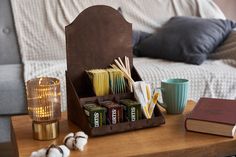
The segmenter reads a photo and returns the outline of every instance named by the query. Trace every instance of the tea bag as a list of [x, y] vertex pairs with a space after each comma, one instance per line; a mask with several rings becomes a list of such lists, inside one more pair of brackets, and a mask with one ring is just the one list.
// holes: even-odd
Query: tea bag
[[108, 72], [104, 69], [91, 69], [93, 70], [88, 70], [86, 71], [90, 79], [93, 86], [93, 89], [96, 96], [101, 96], [108, 95], [109, 93], [109, 76]]
[[110, 68], [105, 70], [109, 71], [108, 72], [109, 76], [109, 83], [110, 89], [112, 94], [125, 93], [126, 91], [126, 85], [123, 72], [117, 68]]

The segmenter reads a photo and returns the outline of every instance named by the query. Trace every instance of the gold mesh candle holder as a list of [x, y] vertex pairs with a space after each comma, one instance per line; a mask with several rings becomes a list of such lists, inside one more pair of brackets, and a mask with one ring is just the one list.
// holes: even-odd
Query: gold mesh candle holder
[[33, 131], [33, 135], [34, 139], [41, 140], [49, 140], [54, 139], [58, 136], [59, 132], [59, 120], [61, 116], [61, 103], [60, 82], [58, 79], [49, 77], [39, 77], [41, 78], [37, 78], [27, 81], [27, 94], [28, 108], [29, 114], [33, 121], [32, 124]]

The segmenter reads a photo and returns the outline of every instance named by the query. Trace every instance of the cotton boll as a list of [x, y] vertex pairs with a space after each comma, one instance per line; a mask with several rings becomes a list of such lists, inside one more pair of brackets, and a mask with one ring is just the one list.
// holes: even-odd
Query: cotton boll
[[84, 132], [80, 131], [78, 132], [74, 134], [75, 133], [70, 133], [67, 135], [66, 136], [63, 141], [64, 141], [64, 144], [70, 149], [80, 149], [78, 150], [82, 151], [84, 150], [84, 146], [88, 143], [87, 142], [88, 137]]
[[63, 157], [63, 154], [57, 149], [59, 148], [49, 148], [48, 152], [47, 157]]
[[64, 143], [65, 141], [68, 137], [74, 137], [74, 133], [70, 133], [66, 135], [63, 141]]
[[44, 149], [41, 149], [37, 151], [39, 156], [40, 157], [44, 157], [44, 156], [46, 153], [47, 149], [46, 148], [42, 148]]
[[41, 157], [39, 156], [38, 156], [38, 152], [32, 152], [30, 156], [31, 157]]
[[70, 153], [70, 151], [66, 146], [62, 145], [58, 146], [54, 145], [49, 146], [46, 150], [46, 148], [41, 149], [37, 151], [33, 152], [32, 153], [30, 157], [69, 157]]
[[70, 151], [66, 146], [62, 145], [58, 146], [54, 146], [50, 148], [50, 146], [48, 152], [47, 157], [68, 157], [70, 155]]
[[30, 157], [45, 157], [45, 156], [47, 149], [45, 148], [43, 148], [37, 151], [32, 152]]
[[84, 147], [87, 143], [88, 137], [84, 132], [80, 131], [76, 133], [75, 134], [75, 144], [73, 145], [77, 146], [75, 147], [81, 151], [85, 150], [84, 149]]
[[78, 136], [84, 137], [84, 138], [88, 139], [88, 135], [83, 132], [84, 131], [80, 131], [75, 133], [75, 137]]
[[62, 157], [68, 157], [70, 154], [70, 150], [64, 145], [60, 145], [59, 147], [63, 150], [63, 154], [64, 156]]
[[74, 137], [74, 133], [68, 133], [70, 134], [66, 135], [63, 141], [64, 144], [70, 149], [74, 149], [75, 138]]
[[87, 139], [82, 138], [78, 138], [80, 139], [77, 139], [75, 144], [76, 148], [80, 150], [81, 151], [85, 150], [84, 149], [84, 147], [87, 143]]
[[66, 135], [63, 141], [64, 144], [68, 142], [69, 141], [71, 141], [74, 137], [74, 133], [70, 133]]

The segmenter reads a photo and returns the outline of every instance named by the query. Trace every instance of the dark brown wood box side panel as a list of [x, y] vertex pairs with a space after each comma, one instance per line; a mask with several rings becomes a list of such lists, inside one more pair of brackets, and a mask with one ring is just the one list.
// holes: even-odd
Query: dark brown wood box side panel
[[88, 120], [80, 104], [79, 98], [72, 82], [70, 79], [69, 75], [66, 71], [66, 80], [67, 98], [67, 113], [68, 119], [77, 125], [81, 128], [88, 134], [89, 134], [91, 129], [90, 129]]

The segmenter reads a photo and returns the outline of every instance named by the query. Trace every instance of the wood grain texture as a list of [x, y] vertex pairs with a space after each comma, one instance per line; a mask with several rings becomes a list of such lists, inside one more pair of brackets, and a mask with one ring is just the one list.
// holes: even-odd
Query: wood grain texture
[[[236, 154], [236, 139], [191, 132], [186, 132], [184, 126], [184, 121], [186, 114], [190, 112], [195, 104], [193, 101], [189, 101], [184, 113], [179, 115], [168, 115], [164, 114], [166, 118], [166, 124], [162, 126], [158, 127], [123, 133], [99, 137], [90, 137], [84, 152], [75, 151], [71, 151], [71, 157], [76, 156], [84, 157], [101, 156], [116, 156], [120, 157], [127, 156], [155, 156], [162, 157], [192, 156], [205, 156], [203, 157], [212, 156], [210, 157], [219, 156], [224, 156]], [[61, 144], [64, 137], [67, 133], [79, 130], [76, 126], [67, 120], [66, 113], [63, 113], [60, 123], [60, 137], [55, 140], [49, 141], [37, 141], [32, 139], [31, 119], [27, 116], [23, 116], [13, 117], [13, 126], [15, 130], [20, 156], [21, 157], [28, 157], [31, 153], [31, 152], [47, 146], [53, 143], [56, 144]]]
[[87, 80], [87, 76], [85, 70], [105, 68], [109, 67], [109, 65], [113, 63], [115, 58], [121, 57], [123, 61], [125, 56], [130, 57], [130, 62], [131, 68], [133, 67], [132, 58], [132, 25], [126, 21], [120, 13], [111, 7], [103, 5], [96, 6], [92, 6], [82, 11], [75, 19], [72, 23], [65, 27], [66, 41], [67, 67], [67, 72], [76, 90], [79, 97], [85, 97], [94, 96], [94, 94], [88, 86]]

